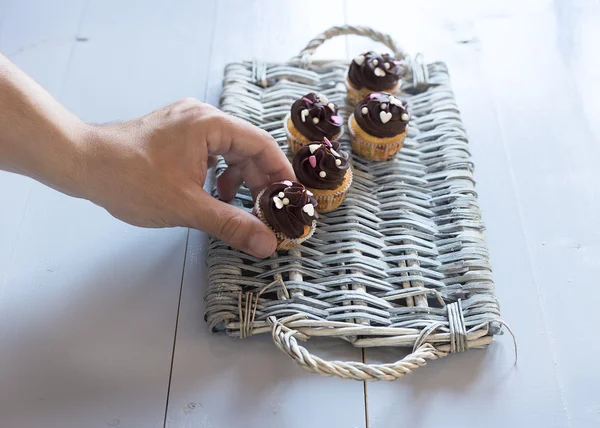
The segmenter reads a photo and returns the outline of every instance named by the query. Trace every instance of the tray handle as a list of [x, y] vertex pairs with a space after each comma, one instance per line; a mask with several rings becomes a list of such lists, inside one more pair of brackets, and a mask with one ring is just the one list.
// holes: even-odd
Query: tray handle
[[320, 34], [310, 41], [298, 56], [294, 57], [291, 61], [295, 63], [299, 62], [305, 68], [309, 68], [311, 63], [312, 56], [318, 47], [331, 38], [341, 35], [359, 35], [368, 37], [383, 44], [392, 50], [396, 59], [401, 60], [405, 62], [405, 68], [404, 79], [410, 82], [417, 92], [422, 88], [427, 88], [429, 81], [429, 73], [427, 64], [425, 63], [421, 54], [416, 55], [414, 58], [409, 57], [403, 49], [395, 43], [389, 35], [379, 32], [368, 27], [346, 25], [342, 26], [334, 26]]
[[294, 61], [300, 61], [307, 66], [310, 64], [310, 59], [318, 47], [322, 45], [326, 41], [334, 37], [342, 35], [359, 35], [371, 38], [372, 40], [380, 42], [392, 50], [397, 60], [405, 59], [407, 55], [403, 49], [399, 47], [389, 35], [379, 32], [367, 27], [346, 25], [342, 26], [335, 26], [328, 29], [311, 40], [298, 56], [291, 59]]
[[275, 344], [279, 349], [287, 354], [306, 370], [326, 376], [335, 376], [343, 379], [358, 380], [395, 380], [409, 373], [416, 368], [426, 365], [427, 360], [433, 360], [447, 356], [448, 352], [438, 349], [431, 344], [423, 342], [439, 325], [433, 325], [422, 332], [413, 349], [412, 353], [400, 360], [390, 364], [366, 364], [362, 362], [327, 361], [308, 352], [304, 347], [300, 346], [294, 336], [298, 332], [288, 328], [281, 322], [274, 317], [269, 317], [268, 321], [272, 324], [272, 337]]

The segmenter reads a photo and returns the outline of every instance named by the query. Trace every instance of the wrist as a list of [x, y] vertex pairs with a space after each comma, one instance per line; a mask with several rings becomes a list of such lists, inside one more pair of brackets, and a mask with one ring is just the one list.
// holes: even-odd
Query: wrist
[[100, 206], [106, 206], [110, 194], [115, 191], [115, 186], [119, 186], [123, 177], [123, 173], [129, 169], [127, 165], [129, 160], [134, 156], [135, 149], [124, 142], [128, 140], [122, 137], [119, 125], [91, 125], [82, 123], [81, 125], [74, 128], [69, 139], [70, 143], [73, 162], [69, 178], [70, 186], [65, 193], [89, 200]]
[[0, 54], [0, 120], [0, 168], [29, 176], [51, 187], [74, 196], [85, 197], [85, 189], [82, 185], [85, 172], [85, 160], [88, 149], [86, 142], [89, 127], [67, 110], [35, 82]]
[[93, 158], [95, 138], [95, 126], [87, 124], [77, 118], [62, 130], [62, 139], [60, 145], [62, 152], [57, 154], [55, 167], [52, 178], [55, 184], [51, 186], [64, 193], [80, 198], [89, 199], [88, 193], [89, 173]]
[[20, 172], [70, 196], [85, 198], [85, 172], [89, 149], [87, 142], [90, 127], [73, 115], [56, 123], [56, 126], [51, 125], [46, 128], [48, 132], [44, 140], [35, 145], [31, 144], [27, 145], [21, 162], [19, 162]]

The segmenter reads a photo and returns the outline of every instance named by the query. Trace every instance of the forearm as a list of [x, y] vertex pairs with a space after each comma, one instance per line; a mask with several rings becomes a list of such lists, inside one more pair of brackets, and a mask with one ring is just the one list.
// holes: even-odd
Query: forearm
[[85, 149], [82, 144], [82, 136], [86, 131], [86, 125], [67, 110], [39, 85], [0, 53], [0, 169], [6, 170], [26, 175], [64, 192], [80, 197], [77, 181], [83, 167], [82, 154]]

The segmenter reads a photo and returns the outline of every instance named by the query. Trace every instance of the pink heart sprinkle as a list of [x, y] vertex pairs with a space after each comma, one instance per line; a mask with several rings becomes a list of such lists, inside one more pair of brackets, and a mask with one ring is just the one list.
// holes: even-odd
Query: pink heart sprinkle
[[332, 120], [334, 124], [339, 125], [342, 123], [342, 120], [340, 116], [334, 115], [335, 116], [331, 116], [331, 120]]
[[325, 144], [329, 147], [331, 147], [332, 146], [330, 141], [325, 136], [324, 139], [323, 138]]
[[293, 184], [292, 182], [288, 180], [285, 180], [282, 182], [288, 186], [292, 186]]
[[313, 155], [312, 154], [309, 158], [309, 162], [312, 167], [315, 168], [316, 168], [316, 162], [317, 164], [316, 157]]
[[373, 99], [379, 96], [381, 94], [377, 93], [371, 93], [369, 96], [370, 99]]
[[311, 105], [314, 103], [309, 99], [305, 97], [302, 97], [302, 101], [303, 100], [307, 103]]

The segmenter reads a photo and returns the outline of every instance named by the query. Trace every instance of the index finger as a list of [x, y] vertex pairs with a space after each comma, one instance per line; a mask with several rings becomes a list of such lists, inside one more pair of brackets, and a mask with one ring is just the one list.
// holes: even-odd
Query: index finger
[[230, 166], [234, 166], [250, 162], [255, 166], [254, 173], [243, 177], [246, 181], [248, 186], [253, 192], [262, 190], [261, 186], [264, 187], [272, 182], [286, 180], [296, 180], [291, 164], [275, 140], [265, 131], [241, 119], [219, 112], [209, 123], [209, 127], [207, 135], [208, 154], [222, 155]]

